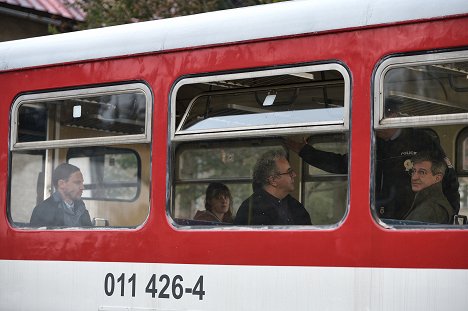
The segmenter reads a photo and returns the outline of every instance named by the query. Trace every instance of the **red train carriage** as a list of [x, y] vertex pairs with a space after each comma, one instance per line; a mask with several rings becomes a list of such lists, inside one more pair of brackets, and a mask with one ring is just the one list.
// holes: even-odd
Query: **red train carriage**
[[[0, 43], [0, 52], [0, 160], [0, 310], [466, 310], [468, 306], [468, 236], [466, 220], [468, 213], [468, 34], [468, 2], [459, 0], [436, 4], [423, 1], [332, 1], [289, 2]], [[383, 177], [379, 171], [384, 152], [379, 146], [382, 132], [419, 132], [410, 142], [425, 145], [426, 137], [444, 153], [452, 179], [452, 208], [445, 223], [408, 217], [402, 202], [414, 202], [413, 193], [405, 194], [398, 189], [411, 187], [412, 176], [423, 174], [410, 159], [420, 150], [397, 151], [402, 166], [392, 172], [404, 170], [407, 177]], [[310, 222], [240, 223], [239, 207], [253, 192], [255, 166], [263, 154], [272, 151], [284, 151], [289, 169], [272, 177], [289, 181], [289, 195], [303, 207]], [[226, 185], [230, 193], [215, 197], [229, 202], [230, 218], [198, 219], [197, 213], [206, 213], [206, 188], [213, 183]], [[39, 222], [32, 212], [56, 197], [53, 222]], [[58, 165], [66, 162], [80, 169], [78, 183], [73, 186], [68, 176], [56, 178]], [[312, 162], [292, 146], [301, 143], [327, 153]], [[72, 202], [83, 202], [91, 224], [78, 223]], [[79, 191], [78, 200], [60, 201], [60, 188]], [[390, 197], [379, 196], [385, 178]]]

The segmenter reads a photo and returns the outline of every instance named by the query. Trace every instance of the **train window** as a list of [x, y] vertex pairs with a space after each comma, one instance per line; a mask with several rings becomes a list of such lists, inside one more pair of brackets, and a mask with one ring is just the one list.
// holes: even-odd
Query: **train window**
[[[9, 217], [14, 226], [27, 228], [36, 227], [46, 228], [83, 227], [92, 228], [96, 226], [123, 227], [135, 227], [141, 225], [147, 218], [149, 209], [150, 133], [150, 118], [152, 106], [151, 92], [146, 85], [139, 83], [21, 95], [16, 100], [12, 107], [10, 144], [11, 148]], [[55, 209], [49, 208], [56, 205], [60, 207]]]
[[[309, 66], [256, 71], [181, 79], [175, 86], [171, 99], [171, 141], [174, 162], [172, 180], [170, 215], [176, 226], [200, 228], [213, 226], [231, 228], [247, 225], [265, 228], [295, 228], [299, 225], [320, 225], [335, 226], [345, 217], [347, 202], [347, 158], [344, 171], [339, 174], [327, 173], [318, 173], [311, 167], [315, 164], [301, 160], [301, 148], [306, 148], [302, 141], [313, 133], [308, 146], [330, 152], [348, 152], [349, 76], [345, 68], [337, 64], [325, 64]], [[265, 159], [272, 155], [285, 160], [282, 167], [274, 161], [274, 173], [263, 179]], [[223, 208], [219, 207], [214, 202], [218, 199], [224, 202]], [[334, 187], [340, 187], [340, 195], [330, 191]], [[269, 190], [274, 184], [280, 194]], [[266, 206], [273, 200], [278, 206]]]
[[[453, 163], [457, 159], [456, 167], [462, 168], [463, 156], [455, 158], [455, 152], [463, 147], [463, 142], [455, 138], [466, 125], [468, 117], [468, 90], [465, 86], [468, 66], [468, 51], [462, 51], [443, 53], [430, 53], [422, 55], [393, 57], [387, 59], [377, 68], [374, 95], [375, 158], [374, 165], [374, 195], [373, 204], [375, 213], [385, 223], [399, 227], [406, 228], [411, 226], [452, 227], [459, 215], [466, 213], [465, 208], [460, 201], [460, 192], [463, 199], [463, 169], [455, 171]], [[421, 175], [424, 170], [429, 174]]]

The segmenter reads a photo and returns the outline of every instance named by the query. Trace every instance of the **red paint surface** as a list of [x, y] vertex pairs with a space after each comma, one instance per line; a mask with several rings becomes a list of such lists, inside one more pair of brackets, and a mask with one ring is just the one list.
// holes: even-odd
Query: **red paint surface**
[[[413, 230], [409, 231], [384, 229], [375, 222], [370, 212], [371, 98], [372, 72], [382, 57], [390, 54], [468, 47], [468, 35], [465, 30], [468, 22], [467, 17], [443, 21], [435, 21], [409, 25], [397, 25], [356, 31], [321, 34], [269, 41], [211, 47], [116, 59], [0, 73], [0, 135], [5, 138], [0, 141], [0, 259], [65, 260], [218, 264], [320, 266], [399, 267], [442, 268], [468, 268], [468, 230]], [[348, 215], [341, 226], [333, 230], [275, 231], [225, 231], [177, 230], [171, 226], [166, 215], [167, 128], [168, 100], [171, 88], [175, 81], [183, 75], [301, 63], [323, 62], [336, 59], [349, 68], [352, 82], [350, 203]], [[18, 94], [23, 92], [137, 80], [146, 81], [154, 93], [152, 159], [151, 209], [148, 221], [139, 230], [59, 231], [36, 231], [12, 229], [8, 223], [6, 210], [8, 182], [8, 142], [10, 105]]]

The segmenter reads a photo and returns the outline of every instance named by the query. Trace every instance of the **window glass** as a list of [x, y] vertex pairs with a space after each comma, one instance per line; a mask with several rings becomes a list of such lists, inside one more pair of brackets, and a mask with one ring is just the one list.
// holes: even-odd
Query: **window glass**
[[460, 133], [457, 139], [457, 170], [458, 178], [460, 185], [459, 191], [460, 193], [460, 215], [468, 216], [468, 128], [464, 128]]
[[460, 195], [460, 210], [459, 215], [463, 215], [468, 217], [468, 177], [459, 177], [460, 189], [459, 187]]
[[[95, 137], [95, 134], [86, 130], [91, 129], [98, 129], [108, 133], [102, 136], [110, 135], [115, 136], [137, 134], [143, 134], [145, 127], [145, 112], [146, 102], [144, 93], [130, 93], [126, 94], [94, 96], [92, 97], [76, 97], [59, 100], [53, 100], [36, 103], [30, 103], [19, 106], [18, 115], [20, 122], [18, 137], [18, 142], [23, 142], [47, 140], [57, 140], [69, 138], [67, 131], [68, 128], [79, 128], [83, 129], [73, 138], [84, 138]], [[56, 119], [60, 122], [60, 127], [61, 131], [52, 135], [46, 136], [45, 120], [48, 114], [54, 114]], [[33, 131], [35, 135], [28, 135], [28, 129]], [[35, 124], [34, 128], [30, 127]]]
[[304, 204], [309, 213], [314, 224], [327, 225], [338, 223], [344, 216], [346, 212], [346, 203], [348, 184], [347, 174], [348, 168], [348, 139], [347, 135], [341, 134], [333, 135], [313, 135], [308, 138], [308, 144], [318, 150], [328, 153], [322, 155], [322, 161], [316, 161], [315, 166], [304, 163], [305, 170], [304, 181]]
[[177, 183], [175, 187], [175, 203], [174, 218], [187, 218], [192, 219], [197, 211], [203, 211], [205, 208], [205, 191], [210, 182], [219, 182], [225, 184], [229, 189], [233, 198], [233, 212], [235, 213], [243, 200], [249, 196], [252, 190], [251, 182], [252, 178], [252, 169], [260, 155], [272, 149], [278, 148], [278, 145], [274, 146], [271, 142], [267, 143], [263, 141], [264, 146], [258, 146], [260, 141], [255, 141], [249, 142], [231, 142], [227, 144], [214, 143], [210, 144], [196, 144], [184, 145], [181, 149], [176, 163], [177, 171]]
[[92, 228], [98, 226], [123, 227], [135, 227], [140, 225], [146, 220], [149, 211], [150, 133], [149, 119], [152, 103], [150, 90], [143, 84], [135, 83], [124, 85], [90, 88], [23, 95], [19, 96], [12, 106], [10, 169], [10, 185], [8, 215], [13, 225], [17, 227], [54, 229], [71, 227]]
[[251, 167], [255, 162], [259, 154], [263, 153], [272, 148], [268, 146], [226, 146], [221, 145], [219, 146], [214, 145], [212, 146], [205, 146], [201, 149], [189, 149], [181, 150], [180, 155], [177, 159], [178, 175], [181, 180], [219, 179], [228, 178], [247, 179], [251, 178]]
[[[61, 141], [72, 139], [76, 140], [81, 139], [80, 144], [106, 144], [102, 137], [111, 138], [116, 142], [147, 141], [150, 130], [149, 116], [152, 107], [148, 105], [150, 93], [147, 87], [141, 84], [132, 84], [127, 87], [119, 86], [89, 89], [82, 92], [72, 90], [68, 91], [25, 95], [19, 97], [14, 104], [12, 118], [14, 125], [11, 132], [12, 148], [17, 149], [24, 148], [55, 146]], [[47, 122], [47, 120], [54, 120], [54, 122]]]
[[138, 194], [139, 188], [140, 169], [138, 154], [130, 149], [104, 148], [85, 148], [87, 149], [69, 150], [68, 163], [79, 166], [83, 175], [85, 181], [84, 185], [85, 189], [82, 196], [84, 199], [109, 200], [134, 200]]
[[244, 75], [236, 74], [183, 80], [176, 88], [177, 94], [189, 94], [177, 97], [175, 127], [175, 135], [183, 135], [197, 133], [203, 133], [235, 131], [251, 129], [278, 129], [312, 125], [334, 125], [344, 127], [347, 122], [347, 111], [344, 106], [346, 97], [348, 93], [345, 83], [346, 76], [342, 66], [333, 65], [283, 69], [249, 73]]
[[463, 174], [467, 174], [468, 172], [468, 137], [467, 135], [468, 133], [465, 129], [461, 134], [462, 140], [458, 142], [458, 146], [461, 154], [459, 165], [459, 173]]
[[[190, 183], [177, 185], [175, 188], [175, 209], [173, 213], [174, 217], [177, 221], [184, 220], [192, 220], [199, 211], [205, 211], [205, 194], [209, 183], [205, 182], [200, 183]], [[235, 214], [242, 201], [250, 195], [252, 191], [252, 186], [248, 183], [240, 183], [221, 180], [217, 182], [221, 182], [227, 186], [231, 193], [233, 200], [232, 205], [233, 213]], [[181, 221], [182, 225], [185, 222]], [[211, 221], [209, 224], [213, 224]]]
[[[463, 147], [463, 142], [457, 142], [456, 138], [466, 125], [468, 117], [468, 89], [464, 87], [468, 65], [468, 54], [464, 52], [450, 52], [437, 54], [388, 58], [377, 70], [376, 77], [383, 79], [375, 83], [376, 87], [375, 91], [376, 97], [374, 122], [376, 142], [374, 146], [375, 155], [374, 168], [374, 205], [376, 215], [389, 224], [405, 228], [409, 226], [423, 226], [442, 227], [453, 226], [455, 215], [464, 213], [463, 200], [463, 180], [460, 168], [456, 171], [454, 167], [463, 168], [464, 156], [455, 157], [455, 151]], [[424, 175], [419, 173], [424, 170], [429, 172]]]
[[[182, 79], [175, 85], [170, 107], [177, 112], [171, 114], [171, 141], [174, 163], [171, 195], [170, 214], [175, 225], [197, 228], [215, 226], [228, 228], [247, 225], [259, 228], [292, 228], [297, 225], [328, 225], [335, 226], [343, 219], [346, 212], [348, 181], [347, 168], [348, 136], [349, 78], [345, 69], [337, 64], [324, 65], [249, 72], [245, 73]], [[309, 141], [309, 145], [326, 153], [344, 153], [345, 171], [338, 174], [329, 171], [313, 161], [309, 162], [301, 158], [302, 140], [312, 134], [314, 138]], [[327, 155], [321, 156], [321, 162], [328, 161]], [[278, 157], [265, 159], [273, 154]]]
[[[385, 107], [385, 117], [389, 118], [418, 116], [454, 114], [461, 113], [466, 113], [468, 109], [462, 102], [463, 96], [455, 96], [448, 102], [445, 87], [448, 86], [456, 93], [457, 91], [452, 88], [452, 80], [460, 80], [460, 76], [466, 79], [466, 73], [464, 73], [465, 62], [456, 62], [458, 63], [436, 64], [391, 69], [387, 72], [385, 78], [385, 82], [388, 86], [387, 97], [397, 99], [399, 105], [398, 110], [401, 114], [397, 115], [391, 113], [393, 108], [389, 101]], [[424, 87], [420, 87], [420, 81], [424, 81]]]
[[344, 217], [346, 210], [346, 203], [348, 186], [347, 175], [342, 180], [336, 179], [327, 179], [320, 181], [316, 181], [306, 182], [304, 186], [304, 204], [310, 215], [313, 225], [331, 225], [339, 222]]
[[44, 167], [45, 151], [40, 151], [38, 152], [18, 152], [13, 155], [11, 161], [11, 171], [15, 173], [11, 175], [10, 188], [10, 216], [14, 223], [25, 226], [28, 224], [31, 217], [32, 209], [40, 202], [44, 200]]

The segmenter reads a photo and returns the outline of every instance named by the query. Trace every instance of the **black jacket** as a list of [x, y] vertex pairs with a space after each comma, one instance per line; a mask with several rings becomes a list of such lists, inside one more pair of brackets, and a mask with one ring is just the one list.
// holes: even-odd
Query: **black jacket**
[[[75, 210], [75, 215], [67, 218], [63, 205], [64, 204], [58, 193], [54, 193], [54, 194], [34, 208], [31, 218], [30, 223], [31, 226], [40, 227], [55, 227], [72, 226], [87, 227], [92, 226], [92, 224], [89, 213], [86, 209], [83, 201], [81, 200], [74, 201]], [[72, 223], [67, 219], [75, 219]]]
[[[445, 158], [445, 153], [438, 142], [424, 130], [408, 128], [410, 129], [402, 129], [400, 135], [393, 140], [386, 141], [381, 139], [377, 139], [377, 158], [375, 176], [376, 208], [381, 218], [403, 219], [410, 208], [414, 198], [414, 194], [411, 188], [408, 161], [417, 153], [423, 151], [437, 151]], [[348, 170], [348, 154], [342, 155], [318, 150], [309, 145], [305, 145], [302, 149], [299, 154], [303, 160], [309, 164], [318, 168], [332, 173], [347, 174]], [[458, 213], [460, 206], [460, 198], [458, 190], [459, 185], [454, 168], [450, 165], [446, 171], [442, 184], [443, 192], [452, 206], [454, 214]]]
[[243, 202], [239, 208], [235, 219], [234, 224], [241, 225], [311, 225], [310, 215], [309, 214], [302, 204], [289, 195], [282, 200], [278, 199], [261, 189], [259, 189]]

